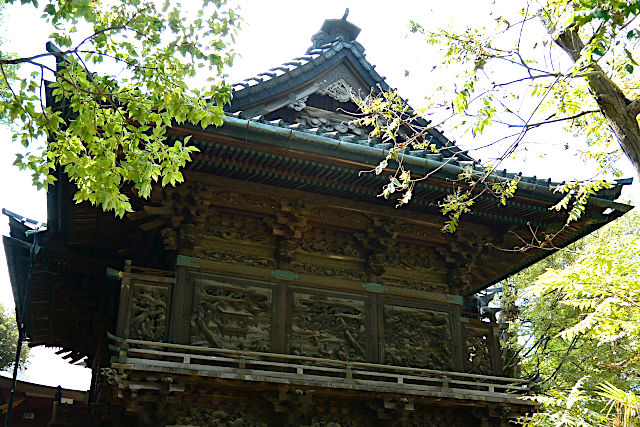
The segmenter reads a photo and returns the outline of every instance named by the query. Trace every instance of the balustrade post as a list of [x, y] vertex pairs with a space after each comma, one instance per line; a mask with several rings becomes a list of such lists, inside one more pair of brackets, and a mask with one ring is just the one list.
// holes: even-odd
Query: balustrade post
[[352, 367], [349, 363], [346, 367], [346, 373], [345, 378], [348, 380], [352, 380]]
[[442, 388], [449, 388], [450, 384], [450, 378], [447, 376], [443, 376], [441, 377], [442, 383]]

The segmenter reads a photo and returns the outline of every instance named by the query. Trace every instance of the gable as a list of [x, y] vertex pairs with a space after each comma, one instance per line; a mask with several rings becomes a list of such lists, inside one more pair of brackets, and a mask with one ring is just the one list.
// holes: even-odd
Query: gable
[[[375, 71], [375, 66], [368, 62], [364, 53], [364, 47], [354, 39], [360, 30], [347, 20], [326, 20], [321, 30], [312, 37], [312, 45], [304, 55], [233, 85], [233, 97], [230, 105], [226, 109], [228, 113], [241, 118], [270, 120], [280, 120], [315, 132], [334, 133], [340, 136], [355, 137], [355, 143], [389, 149], [393, 144], [368, 137], [370, 129], [358, 129], [350, 123], [360, 110], [351, 99], [351, 92], [364, 98], [371, 93], [380, 93], [392, 90], [383, 77]], [[424, 137], [437, 147], [446, 158], [456, 157], [464, 161], [474, 161], [436, 129], [428, 129]], [[423, 158], [429, 155], [425, 150], [417, 150], [410, 153]], [[415, 124], [425, 127], [430, 123], [415, 116]]]
[[284, 64], [234, 85], [234, 95], [229, 110], [234, 113], [241, 111], [248, 117], [268, 114], [286, 105], [314, 94], [328, 95], [341, 102], [350, 100], [349, 91], [366, 96], [372, 90], [377, 92], [389, 90], [389, 86], [385, 83], [383, 78], [376, 73], [373, 67], [365, 58], [362, 50], [352, 43], [340, 41], [335, 41], [320, 48], [311, 49], [308, 54], [297, 58]]

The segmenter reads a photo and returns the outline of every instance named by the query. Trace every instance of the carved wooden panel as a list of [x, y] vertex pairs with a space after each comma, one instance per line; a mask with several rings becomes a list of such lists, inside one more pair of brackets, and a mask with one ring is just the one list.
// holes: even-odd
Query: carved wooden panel
[[492, 328], [490, 324], [485, 327], [464, 327], [463, 355], [464, 359], [464, 370], [471, 373], [487, 375], [491, 375], [502, 374], [496, 371], [496, 364], [494, 361], [498, 349], [494, 342], [492, 335]]
[[143, 283], [133, 283], [133, 296], [132, 294], [128, 337], [148, 341], [163, 342], [167, 342], [167, 333], [170, 308], [170, 290], [169, 286], [147, 284]]
[[356, 361], [366, 361], [367, 351], [365, 320], [365, 304], [363, 300], [341, 296], [299, 292], [294, 292], [293, 297], [293, 308], [291, 318], [291, 326], [289, 336], [289, 348], [291, 354], [334, 359]]
[[213, 409], [209, 409], [194, 407], [191, 408], [188, 415], [178, 417], [176, 421], [176, 425], [181, 426], [241, 426], [264, 427], [268, 427], [268, 423], [257, 420], [255, 415], [251, 413], [250, 409], [246, 408], [229, 405], [220, 405]]
[[452, 337], [452, 327], [449, 314], [447, 312], [392, 305], [385, 305], [383, 311], [384, 335], [382, 345], [384, 353], [384, 364], [446, 370], [453, 369], [454, 365], [454, 357], [451, 349]]
[[347, 258], [354, 258], [358, 259], [364, 257], [363, 249], [358, 241], [353, 235], [353, 233], [349, 233], [332, 229], [328, 227], [324, 227], [314, 226], [310, 231], [306, 232], [300, 246], [300, 252], [326, 257], [330, 257], [342, 259]]
[[194, 288], [193, 305], [191, 317], [191, 344], [212, 347], [229, 349], [263, 351], [270, 351], [271, 312], [272, 300], [272, 293], [270, 288], [258, 286], [224, 283], [214, 280], [200, 278], [194, 280]]

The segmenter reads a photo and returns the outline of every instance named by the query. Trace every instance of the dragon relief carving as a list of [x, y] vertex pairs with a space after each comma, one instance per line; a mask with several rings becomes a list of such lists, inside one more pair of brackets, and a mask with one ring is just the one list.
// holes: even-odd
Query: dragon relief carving
[[359, 271], [347, 270], [333, 266], [321, 265], [313, 265], [315, 264], [293, 262], [290, 266], [291, 271], [302, 272], [325, 277], [329, 277], [360, 281], [366, 281], [367, 277], [365, 271]]
[[289, 345], [291, 354], [354, 361], [366, 361], [366, 346], [364, 316], [364, 302], [345, 298], [312, 294], [296, 293], [294, 297], [294, 303], [291, 330], [289, 336]]
[[222, 405], [212, 409], [196, 408], [191, 408], [188, 415], [181, 416], [176, 419], [175, 424], [180, 426], [217, 427], [268, 427], [268, 424], [257, 420], [255, 415], [251, 413], [251, 408], [243, 408], [233, 407], [226, 405]]
[[352, 234], [314, 227], [313, 230], [305, 234], [300, 246], [300, 250], [309, 254], [328, 256], [339, 256], [355, 258], [362, 258], [362, 249]]
[[490, 375], [494, 373], [492, 367], [488, 332], [484, 331], [468, 330], [467, 333], [465, 343], [466, 344], [465, 371], [472, 373], [486, 375]]
[[193, 256], [212, 261], [260, 267], [272, 268], [276, 268], [276, 263], [274, 259], [263, 257], [231, 252], [226, 250], [219, 250], [195, 246]]
[[137, 284], [134, 286], [135, 292], [132, 299], [131, 316], [129, 331], [129, 337], [142, 340], [158, 342], [164, 342], [166, 337], [166, 324], [168, 312], [168, 307], [169, 291], [167, 287]]
[[192, 335], [190, 340], [192, 345], [197, 345], [229, 349], [243, 350], [270, 351], [271, 293], [270, 289], [250, 286], [236, 286], [203, 280], [195, 282], [193, 311], [191, 319]]
[[204, 226], [204, 234], [209, 237], [213, 237], [225, 241], [245, 243], [264, 243], [273, 240], [267, 227], [273, 222], [268, 219], [263, 220], [249, 217], [233, 215], [228, 213], [221, 214], [217, 213], [214, 215], [209, 215]]
[[451, 336], [451, 328], [448, 313], [442, 312], [405, 307], [384, 305], [384, 353], [385, 363], [398, 366], [407, 366], [434, 369], [449, 370], [453, 368], [453, 357], [450, 346], [452, 341]]

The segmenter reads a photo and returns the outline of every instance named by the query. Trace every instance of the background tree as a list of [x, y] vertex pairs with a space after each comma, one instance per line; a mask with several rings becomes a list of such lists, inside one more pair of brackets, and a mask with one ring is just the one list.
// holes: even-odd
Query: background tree
[[[7, 313], [1, 305], [0, 308], [0, 370], [5, 370], [11, 368], [15, 362], [16, 352], [16, 347], [18, 339], [18, 327], [15, 319], [15, 315]], [[21, 365], [23, 365], [27, 362], [28, 356], [28, 347], [24, 345], [21, 356]]]
[[[224, 82], [223, 67], [232, 63], [233, 53], [230, 49], [239, 21], [236, 9], [223, 0], [203, 0], [184, 9], [177, 1], [131, 0], [114, 2], [95, 0], [49, 0], [40, 5], [44, 17], [55, 29], [50, 37], [59, 50], [50, 45], [42, 53], [28, 56], [7, 52], [6, 46], [0, 47], [0, 114], [14, 123], [14, 138], [27, 148], [27, 153], [17, 155], [16, 165], [31, 171], [35, 186], [45, 187], [55, 181], [54, 171], [61, 167], [77, 187], [76, 201], [87, 200], [119, 215], [132, 209], [124, 188], [132, 187], [137, 195], [147, 198], [154, 182], [172, 185], [183, 180], [179, 170], [189, 159], [195, 148], [187, 145], [188, 138], [171, 144], [166, 144], [165, 133], [170, 124], [188, 122], [203, 127], [222, 124], [223, 105], [230, 100], [231, 90]], [[64, 110], [45, 104], [46, 78], [54, 80], [49, 88], [57, 104], [64, 104]], [[207, 72], [207, 83], [202, 90], [192, 83], [199, 70]], [[19, 0], [23, 7], [39, 7], [37, 0]]]
[[510, 279], [505, 285], [506, 290], [502, 295], [502, 303], [506, 310], [500, 320], [509, 320], [509, 332], [504, 335], [510, 358], [504, 362], [509, 366], [518, 362], [522, 377], [535, 381], [536, 391], [542, 395], [546, 409], [531, 420], [531, 425], [599, 425], [607, 420], [606, 414], [610, 407], [609, 401], [614, 400], [613, 417], [626, 412], [622, 409], [635, 407], [637, 420], [638, 386], [640, 378], [640, 217], [637, 213], [629, 213], [569, 248], [559, 252]]
[[[450, 218], [446, 231], [453, 231], [459, 217], [470, 209], [480, 192], [494, 192], [503, 202], [514, 193], [517, 178], [509, 184], [498, 185], [491, 176], [506, 159], [527, 148], [528, 132], [546, 125], [561, 124], [587, 145], [566, 143], [565, 148], [579, 150], [584, 158], [597, 164], [591, 179], [571, 182], [557, 189], [568, 196], [558, 208], [570, 208], [570, 220], [578, 218], [587, 196], [608, 185], [602, 179], [621, 176], [614, 162], [624, 154], [631, 162], [640, 177], [640, 130], [637, 119], [640, 110], [639, 69], [636, 56], [640, 32], [635, 25], [640, 9], [640, 2], [632, 0], [524, 0], [497, 5], [493, 0], [496, 28], [468, 28], [462, 32], [412, 22], [409, 30], [424, 37], [427, 43], [440, 49], [440, 57], [433, 60], [432, 76], [448, 76], [428, 95], [427, 106], [417, 111], [431, 120], [429, 127], [456, 129], [459, 135], [467, 135], [462, 144], [463, 149], [478, 158], [482, 149], [484, 172], [477, 172], [471, 167], [460, 176], [464, 186], [441, 202], [441, 208]], [[386, 166], [408, 146], [417, 149], [434, 148], [423, 137], [399, 138], [398, 129], [417, 126], [406, 106], [395, 94], [386, 94], [379, 98], [371, 97], [360, 103], [368, 116], [361, 120], [374, 127], [374, 132], [396, 145], [380, 165]], [[388, 197], [392, 192], [401, 193], [400, 204], [410, 200], [415, 177], [399, 163], [382, 195]]]

